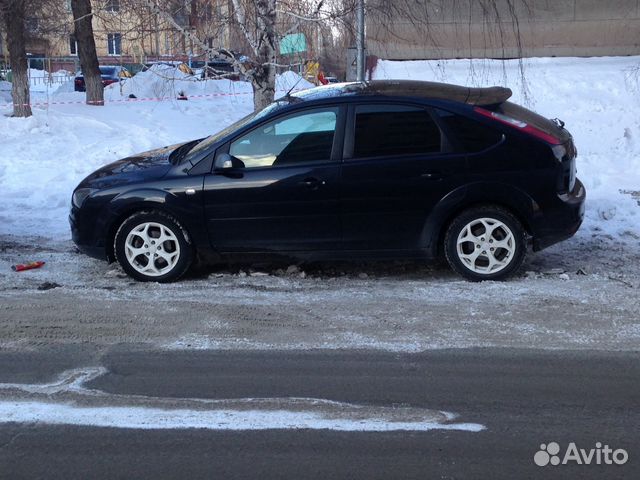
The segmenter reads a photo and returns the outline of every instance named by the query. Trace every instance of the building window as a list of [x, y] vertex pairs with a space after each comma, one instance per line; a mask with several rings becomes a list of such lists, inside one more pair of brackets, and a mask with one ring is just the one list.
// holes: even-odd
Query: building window
[[78, 48], [77, 41], [74, 35], [70, 35], [69, 40], [69, 48], [70, 54], [75, 56], [78, 55]]
[[121, 33], [108, 33], [108, 55], [121, 55]]
[[108, 12], [119, 12], [120, 8], [120, 1], [118, 0], [107, 0], [106, 4], [105, 5], [105, 10]]

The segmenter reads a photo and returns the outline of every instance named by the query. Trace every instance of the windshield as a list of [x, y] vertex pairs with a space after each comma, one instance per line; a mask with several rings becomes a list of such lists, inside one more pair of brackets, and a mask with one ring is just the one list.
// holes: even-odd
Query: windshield
[[115, 73], [115, 68], [111, 67], [99, 67], [101, 74], [107, 76], [105, 75], [113, 76]]
[[262, 118], [275, 111], [285, 107], [291, 103], [291, 99], [279, 99], [266, 107], [262, 110], [252, 113], [232, 124], [220, 131], [206, 138], [193, 147], [184, 158], [185, 161], [188, 161], [193, 164], [193, 162], [199, 155], [201, 153], [234, 131], [247, 125], [251, 122]]

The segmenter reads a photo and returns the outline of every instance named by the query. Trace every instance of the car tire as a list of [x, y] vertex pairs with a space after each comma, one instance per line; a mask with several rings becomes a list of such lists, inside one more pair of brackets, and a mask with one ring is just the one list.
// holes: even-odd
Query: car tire
[[503, 280], [520, 268], [524, 260], [526, 252], [526, 232], [520, 221], [508, 211], [500, 207], [494, 206], [481, 206], [464, 211], [453, 220], [447, 229], [444, 240], [444, 250], [447, 261], [453, 270], [467, 279], [472, 281], [495, 280]]
[[175, 218], [168, 214], [158, 211], [143, 211], [134, 214], [127, 218], [120, 226], [114, 238], [114, 250], [116, 258], [127, 274], [140, 281], [171, 282], [180, 278], [189, 268], [193, 259], [193, 249], [188, 234]]

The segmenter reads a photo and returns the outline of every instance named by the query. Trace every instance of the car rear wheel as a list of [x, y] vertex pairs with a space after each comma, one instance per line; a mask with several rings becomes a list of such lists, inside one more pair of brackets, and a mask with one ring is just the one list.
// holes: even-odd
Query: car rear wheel
[[114, 250], [118, 261], [127, 274], [141, 281], [171, 282], [181, 277], [188, 269], [192, 261], [193, 253], [189, 238], [186, 232], [174, 218], [162, 212], [139, 212], [129, 217], [122, 223], [115, 236], [114, 243]]
[[445, 256], [452, 269], [466, 278], [473, 281], [492, 280], [501, 280], [507, 277], [517, 270], [523, 263], [526, 251], [526, 233], [520, 222], [509, 212], [499, 207], [486, 206], [471, 209], [463, 212], [451, 223], [446, 233], [444, 243]]

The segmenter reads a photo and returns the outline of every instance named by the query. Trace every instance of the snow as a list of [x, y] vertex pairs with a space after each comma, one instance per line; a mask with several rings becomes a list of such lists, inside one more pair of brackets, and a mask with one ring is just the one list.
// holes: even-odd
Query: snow
[[[34, 108], [34, 116], [26, 119], [9, 118], [10, 105], [0, 105], [0, 172], [0, 235], [37, 236], [63, 241], [69, 238], [67, 216], [71, 193], [80, 180], [100, 166], [134, 153], [212, 134], [253, 110], [249, 83], [226, 80], [198, 81], [175, 68], [157, 65], [149, 70], [106, 89], [106, 107], [91, 107], [83, 104], [85, 94], [72, 91], [72, 82], [47, 85], [46, 91], [32, 91], [33, 102], [50, 102], [48, 106]], [[511, 87], [514, 92], [513, 100], [534, 109], [545, 116], [562, 118], [574, 136], [579, 151], [578, 174], [587, 187], [587, 206], [585, 223], [577, 235], [578, 240], [586, 241], [593, 235], [638, 251], [640, 212], [635, 199], [619, 190], [640, 191], [640, 82], [633, 70], [640, 62], [640, 57], [612, 57], [608, 58], [580, 58], [527, 59], [523, 61], [526, 82], [522, 81], [518, 61], [464, 60], [405, 62], [380, 61], [373, 78], [408, 78], [441, 81], [476, 86], [497, 84]], [[303, 89], [312, 86], [292, 71], [279, 76], [277, 86], [280, 95], [290, 88]], [[10, 94], [3, 82], [0, 86], [0, 100]], [[188, 97], [188, 101], [175, 100], [180, 91]], [[165, 101], [140, 101], [160, 97]], [[128, 97], [132, 94], [138, 97], [133, 101]], [[54, 77], [64, 78], [59, 71]]]
[[283, 410], [268, 411], [252, 410], [214, 410], [210, 411], [179, 409], [165, 409], [142, 407], [90, 407], [30, 401], [0, 401], [0, 423], [38, 423], [58, 425], [71, 425], [136, 429], [177, 429], [242, 430], [302, 429], [371, 432], [448, 430], [459, 430], [471, 432], [478, 432], [485, 429], [484, 425], [469, 423], [445, 423], [412, 421], [400, 422], [389, 422], [377, 419], [342, 419], [326, 418], [314, 412], [295, 412]]
[[0, 423], [36, 423], [143, 429], [177, 429], [192, 428], [218, 430], [313, 429], [366, 432], [450, 430], [477, 432], [486, 429], [483, 425], [472, 423], [451, 423], [458, 415], [449, 412], [402, 406], [366, 406], [323, 399], [295, 397], [218, 399], [146, 397], [122, 394], [114, 394], [83, 387], [86, 383], [108, 372], [102, 367], [86, 367], [63, 372], [57, 381], [47, 384], [28, 384], [0, 383], [0, 391], [12, 393], [13, 399], [0, 399]]
[[27, 73], [29, 78], [30, 90], [32, 93], [37, 92], [47, 92], [51, 90], [54, 91], [63, 84], [73, 80], [75, 74], [64, 70], [57, 71], [50, 74], [44, 70], [30, 68]]

